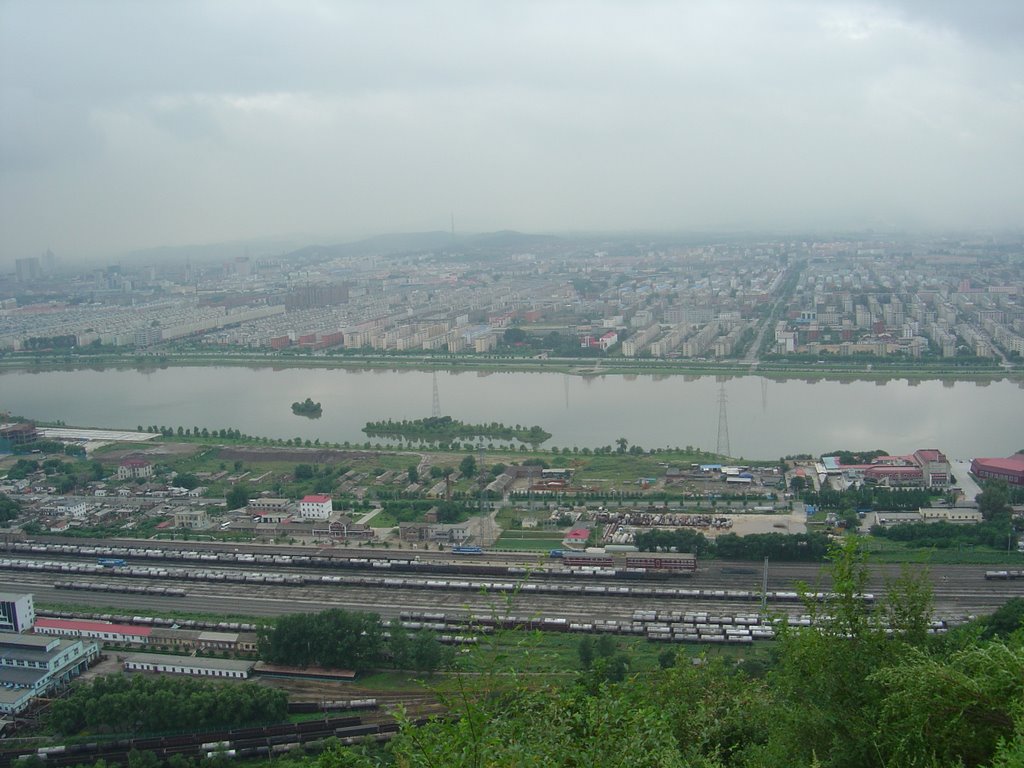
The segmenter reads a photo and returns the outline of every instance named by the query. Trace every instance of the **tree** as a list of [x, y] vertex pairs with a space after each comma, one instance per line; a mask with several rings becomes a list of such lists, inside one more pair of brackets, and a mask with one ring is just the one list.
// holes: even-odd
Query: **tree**
[[580, 641], [577, 648], [579, 660], [580, 668], [584, 670], [589, 670], [593, 663], [595, 655], [594, 642], [590, 635], [585, 635]]
[[626, 450], [628, 445], [628, 441], [625, 437], [620, 437], [615, 441], [617, 446], [616, 451], [617, 453], [622, 454], [626, 453]]
[[503, 340], [506, 345], [512, 345], [524, 343], [526, 340], [527, 336], [526, 332], [519, 328], [511, 327], [505, 330], [503, 334]]
[[248, 503], [250, 498], [250, 493], [249, 488], [245, 484], [239, 483], [232, 488], [228, 493], [226, 498], [227, 506], [229, 510], [245, 507]]
[[414, 464], [409, 466], [407, 470], [408, 481], [411, 485], [417, 483], [419, 479], [419, 475], [417, 465]]
[[462, 459], [459, 465], [459, 469], [462, 475], [466, 477], [471, 477], [475, 476], [477, 469], [476, 461], [474, 456], [471, 453]]
[[1009, 515], [1009, 489], [1006, 480], [989, 480], [984, 482], [982, 493], [976, 497], [978, 508], [985, 520], [992, 520], [1002, 518]]
[[20, 502], [16, 501], [5, 494], [0, 493], [0, 523], [5, 523], [17, 518], [20, 514], [22, 508]]
[[981, 638], [986, 640], [998, 637], [1007, 637], [1014, 632], [1024, 627], [1024, 598], [1011, 598], [992, 614], [981, 620], [982, 628]]
[[198, 477], [194, 474], [190, 473], [184, 473], [176, 476], [174, 483], [179, 487], [191, 490], [199, 486], [200, 482]]

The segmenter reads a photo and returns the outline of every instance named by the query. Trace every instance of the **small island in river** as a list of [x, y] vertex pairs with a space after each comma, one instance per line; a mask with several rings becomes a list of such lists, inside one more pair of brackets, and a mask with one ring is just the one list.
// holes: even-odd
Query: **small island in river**
[[319, 418], [322, 414], [322, 408], [321, 403], [312, 401], [308, 396], [303, 402], [295, 402], [291, 405], [293, 414], [298, 415], [305, 416], [309, 418]]

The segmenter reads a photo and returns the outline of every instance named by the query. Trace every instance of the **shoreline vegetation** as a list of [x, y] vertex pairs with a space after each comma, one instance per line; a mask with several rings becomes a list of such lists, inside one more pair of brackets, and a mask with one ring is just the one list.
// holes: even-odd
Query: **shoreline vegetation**
[[584, 359], [577, 358], [379, 354], [349, 352], [320, 356], [213, 352], [183, 352], [148, 354], [102, 352], [94, 354], [30, 354], [10, 353], [0, 356], [0, 370], [29, 371], [123, 368], [146, 370], [174, 367], [230, 366], [287, 368], [388, 369], [521, 372], [548, 372], [582, 376], [628, 375], [741, 377], [754, 375], [776, 380], [798, 379], [809, 381], [884, 381], [904, 379], [912, 381], [969, 381], [988, 382], [1011, 380], [1024, 383], [1024, 369], [998, 366], [957, 365], [954, 361], [939, 361], [914, 364], [902, 359], [874, 359], [868, 363], [852, 358], [809, 360], [764, 360], [754, 364], [731, 361], [715, 362], [709, 361], [618, 358]]
[[511, 427], [501, 423], [493, 422], [489, 424], [468, 424], [447, 416], [410, 420], [368, 422], [362, 430], [369, 437], [383, 437], [430, 443], [449, 443], [457, 439], [472, 439], [485, 438], [489, 439], [514, 440], [537, 447], [551, 438], [552, 434], [537, 426], [525, 427], [518, 425]]
[[293, 402], [291, 408], [293, 414], [307, 417], [313, 419], [322, 417], [322, 407], [321, 403], [312, 401], [308, 396], [303, 402]]

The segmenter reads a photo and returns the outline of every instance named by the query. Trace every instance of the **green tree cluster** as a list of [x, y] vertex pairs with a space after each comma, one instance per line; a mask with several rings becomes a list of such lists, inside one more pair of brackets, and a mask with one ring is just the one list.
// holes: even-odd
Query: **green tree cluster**
[[136, 733], [188, 730], [280, 721], [286, 715], [287, 696], [284, 692], [266, 687], [237, 684], [214, 684], [185, 678], [108, 675], [74, 687], [68, 697], [54, 701], [50, 713], [50, 725], [62, 734], [74, 734], [84, 730], [95, 732], [106, 731]]
[[821, 533], [799, 534], [765, 533], [740, 536], [731, 533], [723, 534], [710, 541], [702, 532], [687, 528], [679, 528], [674, 530], [656, 529], [646, 530], [636, 534], [635, 543], [640, 551], [674, 551], [701, 555], [710, 553], [722, 558], [738, 560], [761, 560], [765, 557], [778, 561], [819, 562], [823, 560], [828, 550], [828, 537]]
[[377, 614], [334, 609], [314, 614], [294, 614], [279, 618], [274, 626], [262, 628], [259, 634], [259, 651], [262, 659], [271, 663], [302, 667], [315, 666], [361, 671], [389, 663], [395, 668], [431, 674], [453, 661], [451, 651], [441, 644], [437, 634], [425, 629], [412, 634], [397, 622], [392, 622], [385, 628]]
[[267, 662], [301, 667], [314, 666], [343, 669], [360, 670], [376, 666], [383, 657], [383, 632], [379, 616], [375, 614], [333, 609], [315, 614], [293, 614], [280, 617], [274, 626], [261, 628], [258, 641], [260, 657]]
[[0, 523], [6, 523], [17, 518], [21, 513], [22, 508], [20, 502], [11, 498], [4, 493], [0, 493]]

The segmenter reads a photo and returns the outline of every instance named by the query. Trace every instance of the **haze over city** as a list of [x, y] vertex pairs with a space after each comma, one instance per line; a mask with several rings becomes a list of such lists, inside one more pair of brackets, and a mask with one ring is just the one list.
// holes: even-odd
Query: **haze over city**
[[0, 16], [0, 266], [53, 249], [67, 265], [83, 259], [112, 259], [132, 249], [282, 236], [290, 245], [339, 241], [378, 233], [448, 229], [471, 232], [507, 229], [542, 232], [598, 230], [795, 231], [975, 228], [1019, 228], [1024, 212], [1020, 167], [1024, 167], [1024, 12], [1018, 3], [733, 2], [676, 2], [379, 4], [373, 3], [135, 3], [5, 2]]

